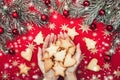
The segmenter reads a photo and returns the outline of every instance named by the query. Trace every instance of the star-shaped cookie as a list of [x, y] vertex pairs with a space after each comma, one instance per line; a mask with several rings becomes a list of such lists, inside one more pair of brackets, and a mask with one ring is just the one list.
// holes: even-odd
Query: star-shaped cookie
[[62, 43], [61, 46], [62, 47], [68, 50], [69, 47], [73, 46], [72, 43], [71, 44], [69, 38], [65, 38], [67, 39], [60, 39], [61, 43]]
[[69, 37], [70, 36], [73, 41], [74, 39], [74, 37], [80, 34], [78, 32], [77, 33], [74, 26], [71, 30], [69, 27], [67, 31], [69, 32], [67, 33]]
[[67, 68], [64, 68], [62, 64], [58, 62], [55, 62], [55, 64], [53, 68], [53, 69], [55, 72], [55, 76], [63, 76], [64, 78], [65, 74], [66, 73], [64, 73], [66, 69]]
[[53, 43], [49, 46], [51, 47], [49, 47], [45, 50], [49, 53], [49, 57], [52, 57], [57, 51], [59, 47], [60, 46], [58, 46]]
[[28, 71], [32, 68], [28, 67], [24, 62], [24, 64], [20, 64], [18, 67], [20, 70], [20, 74], [23, 74], [28, 75]]

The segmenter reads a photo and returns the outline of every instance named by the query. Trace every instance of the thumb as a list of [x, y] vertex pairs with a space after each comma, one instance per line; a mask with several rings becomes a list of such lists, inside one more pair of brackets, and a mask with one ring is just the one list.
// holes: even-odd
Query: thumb
[[76, 64], [77, 66], [80, 62], [81, 53], [80, 44], [77, 44], [76, 51], [75, 55], [74, 56], [77, 62]]
[[80, 59], [81, 55], [80, 44], [78, 44], [76, 50], [76, 54], [75, 52], [74, 58], [75, 58], [77, 63], [73, 66], [67, 69], [66, 72], [70, 73], [71, 72], [75, 72], [75, 71], [77, 68], [81, 60]]
[[38, 51], [37, 55], [38, 61], [38, 65], [42, 73], [45, 74], [44, 63], [42, 60], [42, 51], [40, 47], [38, 47]]

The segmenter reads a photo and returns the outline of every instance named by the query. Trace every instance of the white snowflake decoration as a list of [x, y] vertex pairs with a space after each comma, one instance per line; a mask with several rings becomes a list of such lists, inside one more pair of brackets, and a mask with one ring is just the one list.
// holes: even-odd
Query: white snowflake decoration
[[50, 23], [48, 27], [51, 29], [49, 30], [54, 30], [56, 25], [54, 23]]
[[68, 24], [62, 24], [60, 28], [62, 29], [60, 30], [66, 31], [68, 27]]
[[88, 25], [83, 25], [79, 24], [80, 28], [78, 29], [82, 30], [82, 33], [86, 32], [87, 34], [89, 30], [90, 30]]

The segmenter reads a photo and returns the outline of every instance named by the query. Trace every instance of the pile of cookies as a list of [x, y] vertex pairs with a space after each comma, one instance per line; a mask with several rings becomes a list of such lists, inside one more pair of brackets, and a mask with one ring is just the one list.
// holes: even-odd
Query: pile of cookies
[[75, 58], [73, 56], [75, 55], [76, 47], [72, 40], [69, 38], [64, 39], [60, 38], [59, 38], [55, 41], [57, 42], [51, 43], [49, 47], [45, 49], [45, 53], [44, 51], [42, 59], [44, 61], [44, 65], [45, 71], [46, 73], [52, 69], [53, 71], [54, 69], [55, 75], [56, 76], [63, 76], [63, 77], [65, 76], [65, 72], [67, 69], [68, 68], [74, 66], [77, 62]]

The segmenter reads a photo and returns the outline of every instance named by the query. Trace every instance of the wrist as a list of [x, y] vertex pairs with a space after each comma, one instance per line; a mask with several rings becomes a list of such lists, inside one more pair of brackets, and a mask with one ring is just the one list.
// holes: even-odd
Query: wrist
[[77, 80], [76, 74], [73, 72], [66, 72], [66, 75], [65, 80]]

